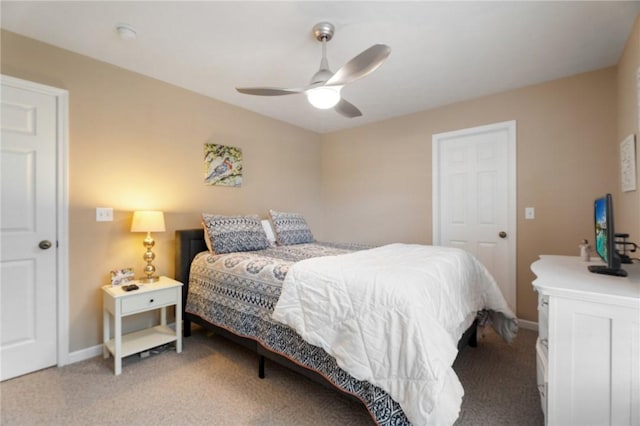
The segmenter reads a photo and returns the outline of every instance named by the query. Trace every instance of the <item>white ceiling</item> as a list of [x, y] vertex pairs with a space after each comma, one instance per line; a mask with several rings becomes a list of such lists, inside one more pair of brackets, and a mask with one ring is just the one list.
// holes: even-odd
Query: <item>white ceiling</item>
[[[506, 90], [538, 83], [617, 64], [640, 8], [640, 2], [441, 2], [287, 1], [283, 2], [203, 1], [20, 2], [1, 1], [2, 28], [125, 68], [279, 120], [321, 133], [352, 127]], [[329, 65], [334, 72], [354, 56], [375, 43], [385, 43], [393, 49], [390, 57], [376, 72], [345, 87], [341, 94], [362, 111], [363, 117], [348, 119], [331, 110], [318, 110], [310, 106], [303, 95], [260, 97], [236, 93], [235, 87], [260, 86], [297, 87], [306, 85], [319, 67], [321, 47], [311, 33], [312, 26], [321, 20], [335, 24], [336, 34], [328, 46]], [[115, 28], [118, 23], [128, 23], [137, 29], [137, 39], [126, 41], [119, 38]]]

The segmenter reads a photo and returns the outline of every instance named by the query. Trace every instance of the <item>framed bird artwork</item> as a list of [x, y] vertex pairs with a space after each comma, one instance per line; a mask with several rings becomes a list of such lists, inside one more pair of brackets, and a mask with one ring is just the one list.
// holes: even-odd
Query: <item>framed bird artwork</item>
[[218, 144], [204, 143], [204, 182], [206, 185], [227, 186], [240, 187], [243, 179], [242, 154], [242, 150], [239, 148]]

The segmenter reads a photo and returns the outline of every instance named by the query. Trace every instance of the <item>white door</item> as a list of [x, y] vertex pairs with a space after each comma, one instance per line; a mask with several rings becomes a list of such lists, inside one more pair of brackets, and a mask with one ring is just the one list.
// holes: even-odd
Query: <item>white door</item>
[[0, 230], [1, 234], [0, 271], [1, 366], [0, 377], [4, 380], [57, 364], [57, 195], [56, 191], [57, 109], [56, 96], [10, 86], [3, 80], [1, 96], [1, 187]]
[[516, 305], [516, 159], [516, 121], [511, 121], [433, 135], [433, 245], [453, 246], [467, 250], [478, 258], [494, 276], [507, 302], [515, 313]]

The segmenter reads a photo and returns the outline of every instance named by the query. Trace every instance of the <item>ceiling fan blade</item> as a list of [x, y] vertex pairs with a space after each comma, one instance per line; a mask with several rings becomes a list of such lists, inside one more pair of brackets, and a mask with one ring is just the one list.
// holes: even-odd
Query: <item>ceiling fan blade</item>
[[365, 50], [349, 61], [336, 72], [326, 83], [328, 85], [343, 85], [351, 82], [363, 77], [376, 70], [387, 58], [391, 52], [391, 47], [381, 44], [376, 44]]
[[307, 89], [290, 89], [270, 87], [256, 87], [252, 88], [235, 88], [240, 93], [251, 95], [266, 96], [278, 96], [294, 94], [303, 92]]
[[342, 98], [334, 108], [335, 111], [344, 116], [348, 118], [353, 118], [357, 117], [362, 116], [361, 111], [351, 103]]

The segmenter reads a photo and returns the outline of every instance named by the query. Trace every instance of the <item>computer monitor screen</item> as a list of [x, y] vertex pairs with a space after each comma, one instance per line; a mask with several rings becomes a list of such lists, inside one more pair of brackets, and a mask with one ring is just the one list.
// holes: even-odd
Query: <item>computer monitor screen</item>
[[627, 276], [626, 271], [620, 268], [621, 262], [620, 257], [616, 251], [615, 244], [615, 231], [614, 226], [613, 203], [611, 193], [595, 200], [594, 205], [595, 248], [598, 255], [607, 265], [590, 265], [589, 270], [595, 273], [619, 276]]
[[596, 200], [594, 204], [595, 234], [595, 249], [600, 258], [606, 263], [608, 263], [607, 232], [608, 227], [607, 214], [607, 205], [606, 198], [603, 197]]

